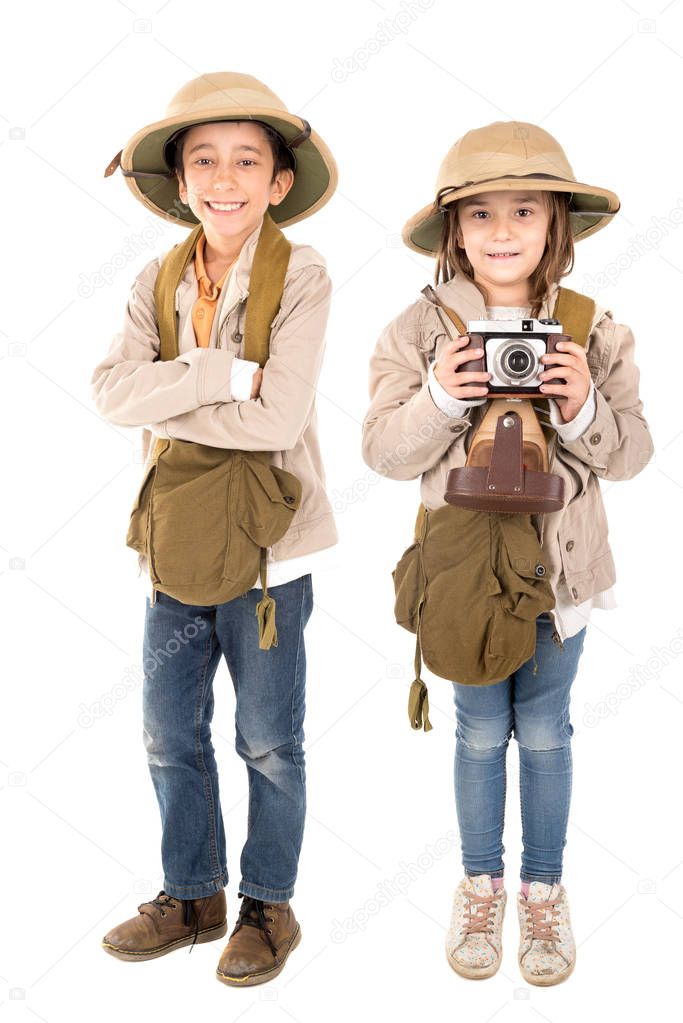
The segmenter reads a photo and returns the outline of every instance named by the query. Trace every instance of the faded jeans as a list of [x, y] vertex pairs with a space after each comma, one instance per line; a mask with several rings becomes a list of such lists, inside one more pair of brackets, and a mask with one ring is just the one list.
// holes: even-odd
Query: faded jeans
[[523, 847], [520, 880], [552, 883], [561, 879], [563, 851], [566, 841], [572, 778], [570, 695], [587, 629], [565, 640], [562, 648], [553, 641], [553, 622], [546, 614], [537, 618], [537, 642], [535, 655], [504, 681], [491, 685], [477, 686], [453, 683], [457, 722], [454, 779], [456, 804], [465, 872], [470, 875], [487, 873], [495, 877], [503, 876], [503, 833], [506, 787], [506, 752], [511, 733], [518, 743]]
[[256, 898], [284, 903], [293, 895], [303, 835], [306, 803], [304, 749], [305, 680], [306, 664], [303, 633], [313, 608], [311, 574], [268, 589], [276, 602], [277, 646], [260, 650], [255, 608], [263, 593], [258, 587], [233, 600], [214, 606], [186, 605], [159, 591], [154, 606], [147, 600], [144, 640], [143, 738], [162, 823], [161, 852], [166, 893], [180, 899], [202, 898], [221, 890], [228, 882], [225, 833], [220, 804], [218, 773], [210, 732], [214, 707], [213, 680], [222, 654], [225, 658], [236, 695], [236, 749], [247, 768], [249, 794], [247, 836], [241, 855], [239, 892]]

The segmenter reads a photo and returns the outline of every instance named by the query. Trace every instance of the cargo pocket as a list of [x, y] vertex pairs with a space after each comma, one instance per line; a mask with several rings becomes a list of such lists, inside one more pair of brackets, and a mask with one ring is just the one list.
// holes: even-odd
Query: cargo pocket
[[274, 465], [268, 465], [257, 460], [244, 457], [241, 463], [240, 470], [238, 500], [238, 523], [258, 547], [269, 547], [283, 537], [290, 525], [301, 500], [301, 483], [295, 475]]
[[497, 517], [499, 529], [498, 540], [499, 545], [496, 563], [501, 592], [492, 616], [488, 648], [493, 656], [509, 659], [511, 672], [531, 657], [536, 647], [536, 618], [556, 605], [548, 577], [548, 564], [529, 516], [510, 515]]
[[423, 588], [422, 582], [421, 551], [419, 542], [414, 542], [403, 554], [392, 573], [395, 595], [394, 615], [397, 623], [412, 633], [416, 633], [418, 608]]

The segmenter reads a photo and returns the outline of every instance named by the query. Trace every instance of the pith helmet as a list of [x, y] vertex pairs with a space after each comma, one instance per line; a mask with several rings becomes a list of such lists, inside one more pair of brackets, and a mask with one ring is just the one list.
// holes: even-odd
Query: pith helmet
[[407, 221], [401, 234], [405, 244], [421, 254], [435, 255], [440, 241], [443, 221], [448, 204], [456, 200], [482, 192], [524, 189], [565, 192], [570, 193], [570, 221], [575, 241], [589, 236], [608, 224], [620, 207], [619, 199], [612, 191], [578, 182], [562, 148], [554, 137], [536, 125], [516, 121], [504, 122], [500, 121], [468, 132], [455, 142], [442, 162], [437, 179], [435, 200]]
[[151, 211], [172, 222], [194, 227], [198, 221], [191, 209], [179, 199], [177, 176], [173, 169], [174, 137], [186, 127], [212, 121], [252, 120], [265, 123], [279, 133], [292, 154], [296, 169], [294, 182], [282, 203], [268, 208], [272, 219], [280, 226], [292, 224], [314, 213], [328, 201], [336, 188], [338, 177], [335, 160], [325, 143], [303, 118], [289, 112], [283, 103], [268, 87], [252, 76], [233, 72], [219, 72], [200, 76], [185, 84], [171, 99], [164, 118], [137, 131], [106, 168], [104, 176], [110, 176], [119, 166], [133, 195]]

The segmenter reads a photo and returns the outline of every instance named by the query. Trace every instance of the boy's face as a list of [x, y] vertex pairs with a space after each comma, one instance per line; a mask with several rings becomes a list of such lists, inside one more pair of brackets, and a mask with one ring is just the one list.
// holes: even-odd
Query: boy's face
[[[180, 199], [190, 207], [203, 226], [208, 241], [223, 249], [234, 245], [236, 250], [260, 223], [269, 205], [277, 205], [282, 202], [294, 181], [293, 171], [284, 169], [272, 180], [274, 165], [270, 144], [261, 126], [252, 122], [222, 122], [192, 126], [185, 137], [182, 151], [185, 181], [184, 186], [178, 174]], [[228, 209], [218, 209], [215, 204], [227, 205]]]
[[524, 285], [537, 266], [544, 252], [547, 240], [549, 219], [544, 193], [540, 191], [482, 192], [457, 201], [458, 228], [456, 236], [457, 244], [464, 249], [473, 268], [475, 279], [486, 287], [507, 289]]

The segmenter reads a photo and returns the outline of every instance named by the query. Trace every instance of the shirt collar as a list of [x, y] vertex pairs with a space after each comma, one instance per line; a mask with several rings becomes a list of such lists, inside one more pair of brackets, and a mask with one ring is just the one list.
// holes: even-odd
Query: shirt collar
[[195, 249], [195, 271], [199, 288], [199, 293], [212, 299], [215, 299], [225, 283], [226, 278], [233, 266], [235, 261], [227, 267], [220, 280], [216, 283], [212, 282], [206, 271], [204, 260], [205, 250], [205, 235], [202, 233], [198, 239]]

